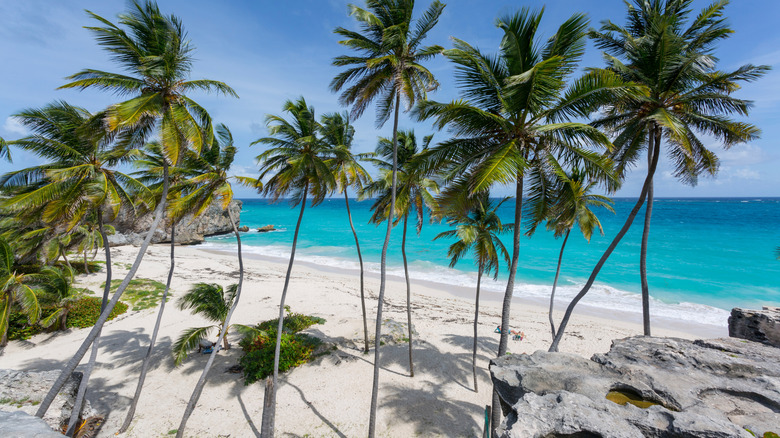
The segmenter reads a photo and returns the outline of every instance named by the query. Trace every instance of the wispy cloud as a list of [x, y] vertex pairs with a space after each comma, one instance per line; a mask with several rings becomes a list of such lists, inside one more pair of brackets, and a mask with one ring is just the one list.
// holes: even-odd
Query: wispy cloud
[[27, 131], [25, 127], [14, 117], [7, 117], [3, 125], [3, 131], [9, 133], [21, 135], [26, 135]]

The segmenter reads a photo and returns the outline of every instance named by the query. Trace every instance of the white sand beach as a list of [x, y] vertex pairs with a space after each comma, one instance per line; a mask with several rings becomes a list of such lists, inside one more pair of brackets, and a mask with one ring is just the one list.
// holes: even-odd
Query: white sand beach
[[[473, 291], [428, 283], [413, 283], [413, 322], [419, 335], [415, 342], [415, 378], [408, 377], [408, 344], [383, 346], [377, 435], [392, 437], [431, 436], [481, 436], [485, 408], [491, 397], [488, 361], [497, 351], [498, 335], [493, 331], [500, 322], [500, 296], [486, 294], [480, 309], [479, 393], [473, 392], [471, 378]], [[374, 354], [364, 355], [359, 348], [362, 332], [358, 277], [355, 273], [322, 269], [298, 262], [294, 267], [287, 302], [293, 311], [324, 317], [327, 323], [311, 327], [307, 332], [339, 346], [336, 351], [280, 376], [276, 423], [277, 437], [355, 437], [366, 436]], [[227, 286], [238, 279], [238, 263], [235, 255], [207, 252], [196, 247], [177, 247], [177, 264], [172, 287], [172, 301], [166, 309], [153, 361], [132, 427], [124, 437], [160, 437], [177, 428], [186, 404], [208, 356], [193, 354], [179, 368], [172, 365], [171, 344], [185, 328], [203, 325], [201, 320], [176, 306], [176, 300], [195, 282], [215, 282]], [[139, 369], [155, 322], [157, 308], [128, 313], [106, 324], [101, 336], [100, 353], [87, 396], [95, 409], [108, 416], [99, 436], [113, 436], [121, 424], [136, 385]], [[242, 375], [226, 372], [241, 356], [236, 333], [229, 336], [234, 348], [219, 353], [193, 417], [189, 420], [186, 437], [259, 437], [264, 387], [260, 382], [245, 387]], [[286, 268], [284, 261], [245, 258], [245, 281], [240, 303], [231, 323], [253, 324], [276, 317]], [[0, 357], [0, 368], [39, 371], [58, 369], [80, 345], [88, 329], [72, 329], [66, 332], [39, 335], [27, 341], [11, 341]], [[585, 356], [607, 351], [612, 340], [642, 333], [638, 320], [620, 321], [621, 315], [612, 314], [610, 319], [594, 316], [598, 312], [584, 308], [573, 316], [560, 350]], [[549, 347], [550, 334], [545, 307], [517, 299], [512, 305], [512, 328], [525, 331], [526, 339], [509, 342], [511, 353], [529, 353]], [[683, 323], [654, 325], [654, 335], [692, 338], [725, 336], [725, 320], [722, 328]], [[136, 277], [165, 281], [169, 264], [168, 246], [151, 246]], [[405, 284], [396, 277], [389, 282], [383, 316], [405, 323]], [[132, 246], [113, 248], [114, 278], [122, 278], [138, 250]], [[369, 331], [373, 332], [379, 279], [372, 275], [366, 278]], [[78, 284], [99, 292], [104, 272], [81, 277]]]

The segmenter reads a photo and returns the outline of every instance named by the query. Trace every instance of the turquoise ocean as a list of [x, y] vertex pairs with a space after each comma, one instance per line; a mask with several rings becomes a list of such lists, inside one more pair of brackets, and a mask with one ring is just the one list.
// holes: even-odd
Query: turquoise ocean
[[[666, 199], [655, 199], [649, 243], [648, 270], [653, 316], [723, 326], [731, 307], [780, 306], [780, 260], [776, 259], [775, 247], [780, 246], [780, 198], [700, 198]], [[354, 269], [359, 266], [343, 198], [332, 198], [313, 208], [307, 206], [301, 227], [296, 259], [334, 268]], [[591, 290], [580, 304], [605, 311], [641, 312], [639, 269], [639, 251], [644, 213], [643, 209], [629, 231], [605, 265]], [[598, 213], [606, 235], [595, 234], [589, 244], [575, 228], [569, 240], [564, 255], [556, 302], [561, 310], [583, 285], [598, 260], [624, 222], [636, 199], [615, 199], [615, 215], [605, 210]], [[252, 231], [241, 235], [245, 253], [287, 259], [299, 210], [285, 201], [274, 203], [261, 199], [244, 199], [240, 225], [248, 225]], [[451, 241], [431, 239], [449, 228], [446, 223], [429, 223], [426, 219], [419, 236], [410, 222], [407, 239], [407, 252], [411, 278], [472, 288], [476, 282], [476, 268], [470, 259], [464, 259], [453, 269], [448, 267], [447, 249]], [[561, 242], [541, 226], [532, 237], [522, 236], [520, 260], [514, 295], [540, 301], [549, 296]], [[386, 225], [368, 224], [371, 202], [351, 200], [350, 205], [367, 269], [379, 273], [379, 261]], [[403, 276], [400, 248], [402, 226], [395, 226], [388, 258], [390, 275]], [[210, 237], [200, 246], [205, 249], [235, 251], [235, 238], [231, 235]], [[486, 291], [504, 293], [507, 274], [505, 267], [496, 281], [489, 279], [484, 286]], [[502, 221], [512, 222], [515, 200], [507, 200], [499, 211]], [[261, 234], [254, 229], [264, 225], [274, 225], [278, 231]], [[511, 252], [511, 232], [502, 239]]]

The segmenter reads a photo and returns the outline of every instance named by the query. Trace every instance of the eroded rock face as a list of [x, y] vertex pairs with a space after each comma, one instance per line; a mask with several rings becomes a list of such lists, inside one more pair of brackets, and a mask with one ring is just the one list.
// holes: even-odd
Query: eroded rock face
[[737, 308], [732, 309], [731, 315], [728, 320], [729, 324], [729, 336], [759, 342], [776, 347], [780, 347], [780, 308], [776, 307], [764, 307], [763, 310], [752, 310]]
[[[30, 415], [34, 415], [39, 405], [55, 381], [59, 377], [60, 371], [30, 372], [0, 369], [0, 398], [3, 402], [0, 406], [0, 411], [21, 411]], [[58, 430], [62, 424], [66, 424], [72, 411], [82, 374], [75, 371], [58, 394], [43, 419], [52, 430]], [[84, 418], [92, 417], [97, 415], [87, 399], [80, 415]], [[3, 437], [8, 436], [0, 433]]]
[[[176, 242], [180, 244], [194, 244], [202, 242], [206, 236], [223, 234], [233, 232], [228, 213], [216, 203], [212, 203], [203, 214], [195, 218], [191, 215], [186, 215], [176, 226]], [[123, 209], [111, 224], [116, 228], [116, 234], [108, 236], [109, 241], [111, 246], [131, 245], [140, 246], [144, 239], [154, 219], [152, 211], [136, 218], [129, 210]], [[170, 242], [171, 226], [161, 224], [155, 232], [152, 239], [152, 243]], [[240, 221], [241, 201], [233, 200], [229, 207], [238, 225]]]
[[[499, 431], [501, 437], [604, 437], [609, 438], [638, 437], [751, 437], [746, 428], [760, 434], [780, 430], [780, 349], [734, 338], [702, 341], [690, 341], [672, 338], [635, 337], [614, 341], [609, 353], [595, 355], [589, 360], [571, 354], [539, 352], [529, 355], [513, 355], [491, 360], [490, 369], [494, 384], [500, 395], [505, 416]], [[619, 397], [633, 399], [634, 403], [650, 407], [642, 408], [629, 403], [621, 405], [606, 398], [611, 391]]]
[[21, 411], [9, 412], [0, 411], [0, 436], [7, 438], [62, 438], [64, 435], [54, 431], [41, 419]]

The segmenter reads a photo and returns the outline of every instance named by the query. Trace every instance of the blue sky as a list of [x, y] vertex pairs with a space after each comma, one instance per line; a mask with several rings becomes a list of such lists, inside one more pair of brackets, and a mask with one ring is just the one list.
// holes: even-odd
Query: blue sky
[[[228, 124], [240, 150], [234, 170], [239, 175], [257, 175], [254, 157], [261, 152], [261, 146], [248, 147], [251, 141], [266, 135], [264, 116], [270, 113], [279, 114], [283, 101], [303, 95], [319, 114], [343, 110], [327, 86], [338, 70], [329, 64], [334, 56], [347, 53], [337, 42], [339, 38], [331, 31], [338, 26], [355, 29], [354, 20], [348, 16], [346, 1], [328, 0], [285, 1], [249, 1], [159, 0], [162, 11], [180, 16], [196, 49], [192, 78], [220, 79], [235, 88], [241, 99], [204, 95], [193, 95], [217, 121]], [[67, 76], [85, 68], [118, 71], [83, 26], [95, 24], [84, 12], [85, 8], [113, 21], [126, 5], [123, 0], [0, 0], [0, 135], [8, 141], [24, 135], [24, 131], [11, 115], [25, 108], [39, 107], [59, 98], [96, 112], [115, 101], [114, 96], [97, 91], [56, 90]], [[672, 177], [669, 164], [662, 160], [655, 181], [656, 197], [780, 196], [780, 63], [780, 31], [775, 19], [780, 15], [780, 3], [775, 0], [735, 0], [726, 11], [735, 34], [718, 47], [719, 69], [730, 70], [747, 63], [772, 65], [773, 70], [760, 81], [745, 86], [737, 96], [755, 101], [749, 121], [764, 130], [760, 140], [725, 151], [713, 141], [707, 142], [722, 160], [718, 177], [702, 179], [697, 187], [684, 186]], [[622, 24], [625, 10], [622, 0], [479, 1], [455, 0], [448, 2], [438, 26], [430, 34], [426, 43], [451, 47], [450, 37], [458, 37], [488, 52], [495, 52], [501, 35], [494, 25], [495, 18], [524, 6], [538, 8], [547, 5], [541, 35], [547, 36], [574, 12], [587, 12], [593, 27], [606, 18]], [[373, 108], [355, 123], [357, 131], [355, 151], [373, 151], [378, 136], [390, 136], [391, 124], [375, 128]], [[458, 96], [451, 65], [443, 57], [428, 64], [442, 85], [430, 98], [445, 102]], [[644, 170], [640, 163], [616, 196], [637, 197]], [[14, 148], [14, 164], [0, 163], [0, 172], [37, 164], [39, 159]], [[590, 45], [581, 66], [602, 66], [600, 53]], [[414, 124], [402, 115], [401, 128], [414, 127], [419, 134], [432, 132], [429, 124]], [[253, 192], [240, 188], [238, 197], [256, 197]], [[434, 140], [445, 140], [447, 132], [435, 133]], [[696, 11], [710, 2], [694, 1]], [[429, 3], [421, 0], [416, 7], [421, 12]], [[510, 194], [510, 190], [500, 187], [495, 194]]]

